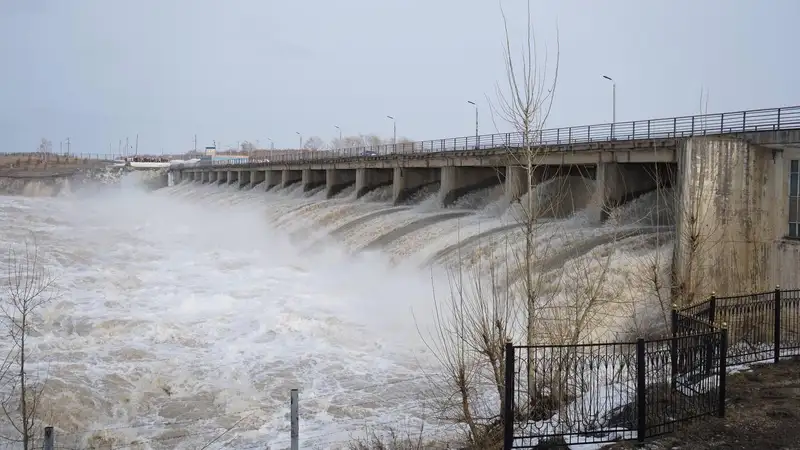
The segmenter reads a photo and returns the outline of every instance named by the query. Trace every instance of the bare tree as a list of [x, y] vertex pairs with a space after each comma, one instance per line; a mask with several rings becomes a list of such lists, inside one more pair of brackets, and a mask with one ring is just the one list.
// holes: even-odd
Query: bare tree
[[[444, 370], [437, 381], [435, 397], [444, 400], [439, 412], [445, 418], [463, 425], [470, 448], [493, 448], [501, 436], [499, 415], [504, 405], [505, 344], [509, 341], [530, 345], [582, 343], [604, 335], [618, 309], [619, 287], [610, 282], [615, 243], [619, 237], [616, 227], [603, 227], [603, 234], [586, 236], [576, 227], [571, 228], [558, 221], [588, 207], [608, 212], [616, 205], [606, 199], [588, 173], [575, 173], [549, 161], [542, 134], [549, 116], [556, 90], [560, 52], [556, 44], [554, 63], [549, 67], [547, 53], [540, 57], [533, 31], [530, 7], [528, 2], [527, 29], [521, 52], [513, 50], [506, 13], [501, 9], [505, 33], [504, 49], [505, 83], [497, 85], [497, 102], [491, 101], [493, 116], [517, 130], [506, 151], [510, 166], [505, 178], [512, 224], [504, 236], [480, 242], [472, 255], [458, 255], [457, 268], [450, 273], [450, 295], [444, 299], [435, 295], [434, 332], [426, 341]], [[530, 349], [527, 356], [528, 380], [520, 380], [520, 389], [528, 391], [530, 404], [518, 404], [519, 414], [528, 415], [534, 407], [546, 413], [565, 412], [566, 404], [583, 386], [565, 379], [571, 375], [537, 360], [536, 350]], [[533, 381], [535, 377], [549, 379], [548, 387]], [[466, 265], [465, 260], [478, 261]]]
[[47, 154], [51, 152], [52, 150], [52, 142], [46, 138], [42, 138], [38, 147], [37, 151], [43, 154]]
[[21, 443], [24, 450], [33, 449], [33, 438], [40, 413], [40, 404], [44, 387], [43, 380], [32, 374], [36, 369], [30, 358], [33, 354], [30, 341], [39, 310], [54, 298], [55, 292], [54, 279], [48, 272], [40, 260], [37, 246], [26, 242], [24, 249], [21, 253], [9, 249], [6, 264], [6, 277], [4, 291], [0, 300], [0, 322], [6, 329], [6, 334], [11, 346], [5, 358], [0, 365], [0, 386], [3, 394], [0, 400], [0, 408], [16, 435], [12, 436], [4, 436], [5, 440]]
[[325, 143], [323, 139], [317, 136], [312, 136], [307, 139], [303, 145], [303, 148], [307, 150], [317, 151], [322, 149], [325, 147]]
[[256, 150], [257, 149], [255, 144], [249, 141], [245, 141], [240, 144], [241, 151], [243, 152], [250, 153]]

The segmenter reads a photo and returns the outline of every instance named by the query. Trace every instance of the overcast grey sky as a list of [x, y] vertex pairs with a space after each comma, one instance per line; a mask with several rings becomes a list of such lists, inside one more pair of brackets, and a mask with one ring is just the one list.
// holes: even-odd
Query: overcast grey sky
[[[391, 137], [392, 125], [386, 114], [397, 117], [398, 134], [417, 140], [474, 134], [474, 111], [466, 100], [478, 101], [482, 115], [481, 134], [494, 132], [485, 98], [503, 78], [502, 23], [496, 0], [0, 0], [0, 133], [4, 151], [32, 151], [43, 136], [55, 143], [70, 136], [75, 152], [106, 152], [110, 143], [139, 134], [141, 153], [181, 152], [192, 148], [195, 133], [201, 147], [216, 139], [226, 146], [238, 140], [259, 140], [263, 148], [271, 137], [278, 148], [296, 146], [298, 130], [306, 136], [336, 137], [338, 124], [346, 134], [373, 133]], [[562, 62], [550, 127], [609, 122], [611, 118], [611, 85], [600, 76], [606, 73], [617, 80], [617, 121], [698, 113], [701, 85], [709, 91], [709, 112], [800, 104], [800, 63], [798, 59], [800, 0], [740, 0], [545, 0], [531, 2], [538, 42], [554, 51], [558, 23]], [[524, 38], [525, 1], [503, 0], [516, 40]], [[511, 129], [500, 123], [500, 132]]]

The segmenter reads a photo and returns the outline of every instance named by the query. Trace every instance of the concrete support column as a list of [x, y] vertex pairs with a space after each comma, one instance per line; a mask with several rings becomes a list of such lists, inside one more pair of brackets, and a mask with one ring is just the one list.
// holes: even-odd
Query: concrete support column
[[298, 170], [281, 170], [281, 187], [285, 188], [293, 184], [302, 180], [302, 171]]
[[208, 183], [210, 184], [214, 184], [218, 182], [218, 172], [212, 171], [214, 170], [209, 170], [207, 173]]
[[227, 175], [228, 175], [227, 171], [218, 171], [216, 172], [217, 180], [218, 184], [227, 184]]
[[326, 182], [326, 174], [325, 170], [302, 169], [302, 177], [303, 191], [307, 192], [325, 184]]
[[230, 169], [227, 173], [226, 178], [227, 184], [237, 184], [238, 186], [238, 179], [239, 171], [231, 170]]
[[265, 181], [265, 171], [257, 170], [251, 170], [249, 175], [250, 179], [249, 185], [251, 189], [252, 188], [261, 183]]
[[264, 190], [266, 191], [271, 189], [277, 186], [282, 186], [283, 175], [281, 170], [266, 170], [264, 173]]
[[326, 198], [330, 199], [356, 182], [356, 169], [326, 169]]
[[505, 197], [509, 204], [518, 200], [527, 193], [529, 185], [527, 177], [527, 168], [519, 166], [506, 166], [505, 189]]
[[240, 188], [244, 187], [248, 187], [249, 189], [250, 185], [251, 187], [250, 180], [251, 171], [247, 170], [241, 170], [238, 172], [239, 186]]
[[439, 182], [441, 174], [440, 170], [435, 168], [394, 168], [393, 179], [393, 204], [399, 204], [405, 201], [420, 189], [428, 185]]
[[441, 168], [441, 182], [440, 195], [443, 206], [446, 206], [451, 204], [460, 197], [469, 192], [490, 187], [499, 184], [505, 176], [505, 171], [498, 172], [494, 167], [463, 167], [449, 166]]
[[391, 169], [374, 169], [360, 168], [355, 171], [356, 198], [359, 198], [366, 194], [366, 193], [379, 187], [386, 186], [392, 184], [394, 171]]
[[588, 211], [590, 220], [594, 223], [603, 223], [608, 217], [610, 210], [618, 205], [624, 193], [624, 188], [618, 164], [612, 162], [610, 163], [599, 163], [596, 168], [596, 174], [594, 190], [591, 202], [587, 209]]

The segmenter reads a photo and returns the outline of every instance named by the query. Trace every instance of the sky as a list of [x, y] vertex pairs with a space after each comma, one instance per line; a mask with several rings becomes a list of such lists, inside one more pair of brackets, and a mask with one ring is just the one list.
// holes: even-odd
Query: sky
[[[53, 141], [55, 149], [69, 136], [72, 153], [116, 153], [120, 141], [139, 139], [139, 153], [180, 153], [193, 149], [195, 134], [200, 148], [215, 142], [226, 148], [246, 139], [268, 149], [270, 138], [277, 149], [298, 147], [298, 135], [337, 138], [339, 125], [345, 135], [374, 133], [390, 139], [395, 116], [398, 136], [421, 140], [472, 135], [475, 131], [473, 101], [478, 104], [480, 134], [510, 131], [512, 127], [493, 114], [489, 102], [496, 102], [496, 85], [504, 81], [502, 5], [508, 17], [511, 41], [516, 55], [526, 36], [526, 1], [519, 0], [0, 0], [0, 151], [34, 151], [43, 137]], [[559, 48], [557, 90], [547, 128], [611, 122], [612, 86], [602, 75], [615, 79], [617, 122], [725, 111], [800, 105], [800, 67], [795, 48], [800, 39], [800, 3], [796, 0], [745, 1], [741, 0], [531, 0], [531, 12], [540, 64], [552, 69]], [[709, 95], [706, 107], [701, 100], [701, 89]]]

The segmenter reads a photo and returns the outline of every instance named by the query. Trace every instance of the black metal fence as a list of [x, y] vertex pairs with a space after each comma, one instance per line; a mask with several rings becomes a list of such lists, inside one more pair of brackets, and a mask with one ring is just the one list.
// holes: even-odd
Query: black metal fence
[[782, 357], [800, 355], [800, 290], [776, 291], [722, 298], [713, 296], [705, 301], [672, 311], [671, 335], [660, 339], [618, 343], [542, 346], [506, 346], [506, 385], [503, 405], [504, 449], [535, 448], [540, 445], [599, 443], [621, 440], [641, 440], [674, 431], [679, 423], [710, 415], [725, 417], [726, 373], [732, 366], [763, 361], [777, 361]]

